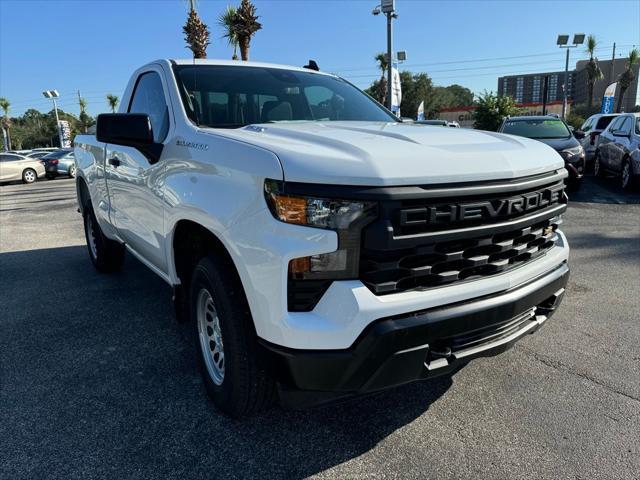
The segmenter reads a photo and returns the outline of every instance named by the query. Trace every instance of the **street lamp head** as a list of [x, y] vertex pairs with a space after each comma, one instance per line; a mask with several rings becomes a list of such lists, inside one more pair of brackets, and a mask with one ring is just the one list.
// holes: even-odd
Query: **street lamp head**
[[45, 91], [43, 92], [42, 92], [44, 97], [47, 98], [52, 98], [52, 97], [49, 91]]
[[57, 98], [60, 96], [57, 90], [48, 90], [50, 91], [46, 91], [42, 92], [44, 97], [50, 99]]
[[372, 14], [375, 16], [379, 15], [381, 12], [380, 7], [378, 6], [376, 7], [372, 10]]
[[585, 34], [574, 34], [573, 40], [573, 44], [576, 45], [580, 45], [584, 43], [585, 38]]
[[569, 39], [569, 35], [558, 35], [557, 40], [557, 45], [562, 46], [567, 45]]

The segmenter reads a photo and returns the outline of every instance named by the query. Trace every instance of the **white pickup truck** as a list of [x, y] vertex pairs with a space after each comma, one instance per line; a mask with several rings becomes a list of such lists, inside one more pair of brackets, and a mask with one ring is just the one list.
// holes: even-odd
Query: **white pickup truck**
[[559, 305], [569, 276], [567, 239], [558, 228], [566, 206], [564, 161], [553, 149], [537, 141], [495, 133], [402, 123], [384, 108], [344, 79], [310, 69], [249, 62], [194, 60], [158, 60], [135, 71], [126, 89], [119, 113], [98, 116], [97, 135], [76, 137], [77, 194], [91, 260], [102, 273], [121, 268], [126, 249], [173, 287], [177, 319], [192, 322], [207, 390], [220, 410], [235, 417], [251, 413], [279, 399], [284, 405], [309, 405], [372, 392], [441, 374], [450, 374], [474, 357], [498, 354], [544, 323]]

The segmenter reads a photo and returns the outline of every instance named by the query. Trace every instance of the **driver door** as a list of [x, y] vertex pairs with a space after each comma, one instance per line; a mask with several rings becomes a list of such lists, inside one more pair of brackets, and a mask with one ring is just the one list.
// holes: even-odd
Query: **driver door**
[[[111, 218], [120, 236], [134, 253], [141, 257], [163, 273], [167, 272], [166, 257], [163, 252], [162, 233], [164, 229], [164, 216], [163, 191], [161, 187], [162, 175], [165, 169], [164, 154], [154, 164], [140, 151], [133, 147], [111, 144], [107, 144], [105, 171], [111, 204]], [[151, 70], [141, 74], [137, 79], [127, 111], [129, 113], [143, 113], [149, 116], [155, 142], [162, 143], [167, 140], [170, 124], [166, 91], [163, 85], [161, 70]]]

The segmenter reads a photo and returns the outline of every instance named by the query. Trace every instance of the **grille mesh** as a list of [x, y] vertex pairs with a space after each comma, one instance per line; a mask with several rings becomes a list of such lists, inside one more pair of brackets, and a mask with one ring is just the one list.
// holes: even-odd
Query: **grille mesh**
[[469, 280], [501, 273], [524, 264], [541, 255], [554, 246], [557, 239], [556, 229], [561, 221], [556, 217], [533, 225], [498, 234], [491, 234], [463, 240], [425, 245], [403, 250], [387, 251], [363, 250], [361, 260], [361, 279], [375, 294], [380, 295], [415, 289], [435, 287], [458, 281]]

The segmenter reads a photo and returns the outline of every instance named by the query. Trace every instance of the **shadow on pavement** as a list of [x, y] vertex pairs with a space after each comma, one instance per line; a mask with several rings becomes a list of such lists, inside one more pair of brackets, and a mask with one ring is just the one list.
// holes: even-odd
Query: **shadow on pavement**
[[5, 478], [131, 477], [152, 478], [171, 476], [206, 478], [236, 477], [303, 478], [362, 455], [397, 430], [424, 414], [452, 385], [452, 377], [442, 377], [343, 404], [303, 411], [287, 411], [277, 408], [253, 418], [235, 422], [218, 414], [207, 398], [196, 367], [194, 326], [177, 324], [173, 318], [169, 287], [130, 256], [122, 273], [102, 276], [93, 271], [84, 246], [0, 254], [0, 308], [0, 403], [3, 412], [0, 427], [0, 471]]
[[592, 175], [584, 176], [581, 188], [577, 191], [568, 190], [568, 195], [571, 202], [599, 203], [610, 204], [640, 204], [640, 190], [627, 192], [622, 189], [619, 184], [619, 178], [611, 176], [604, 178], [599, 178]]

